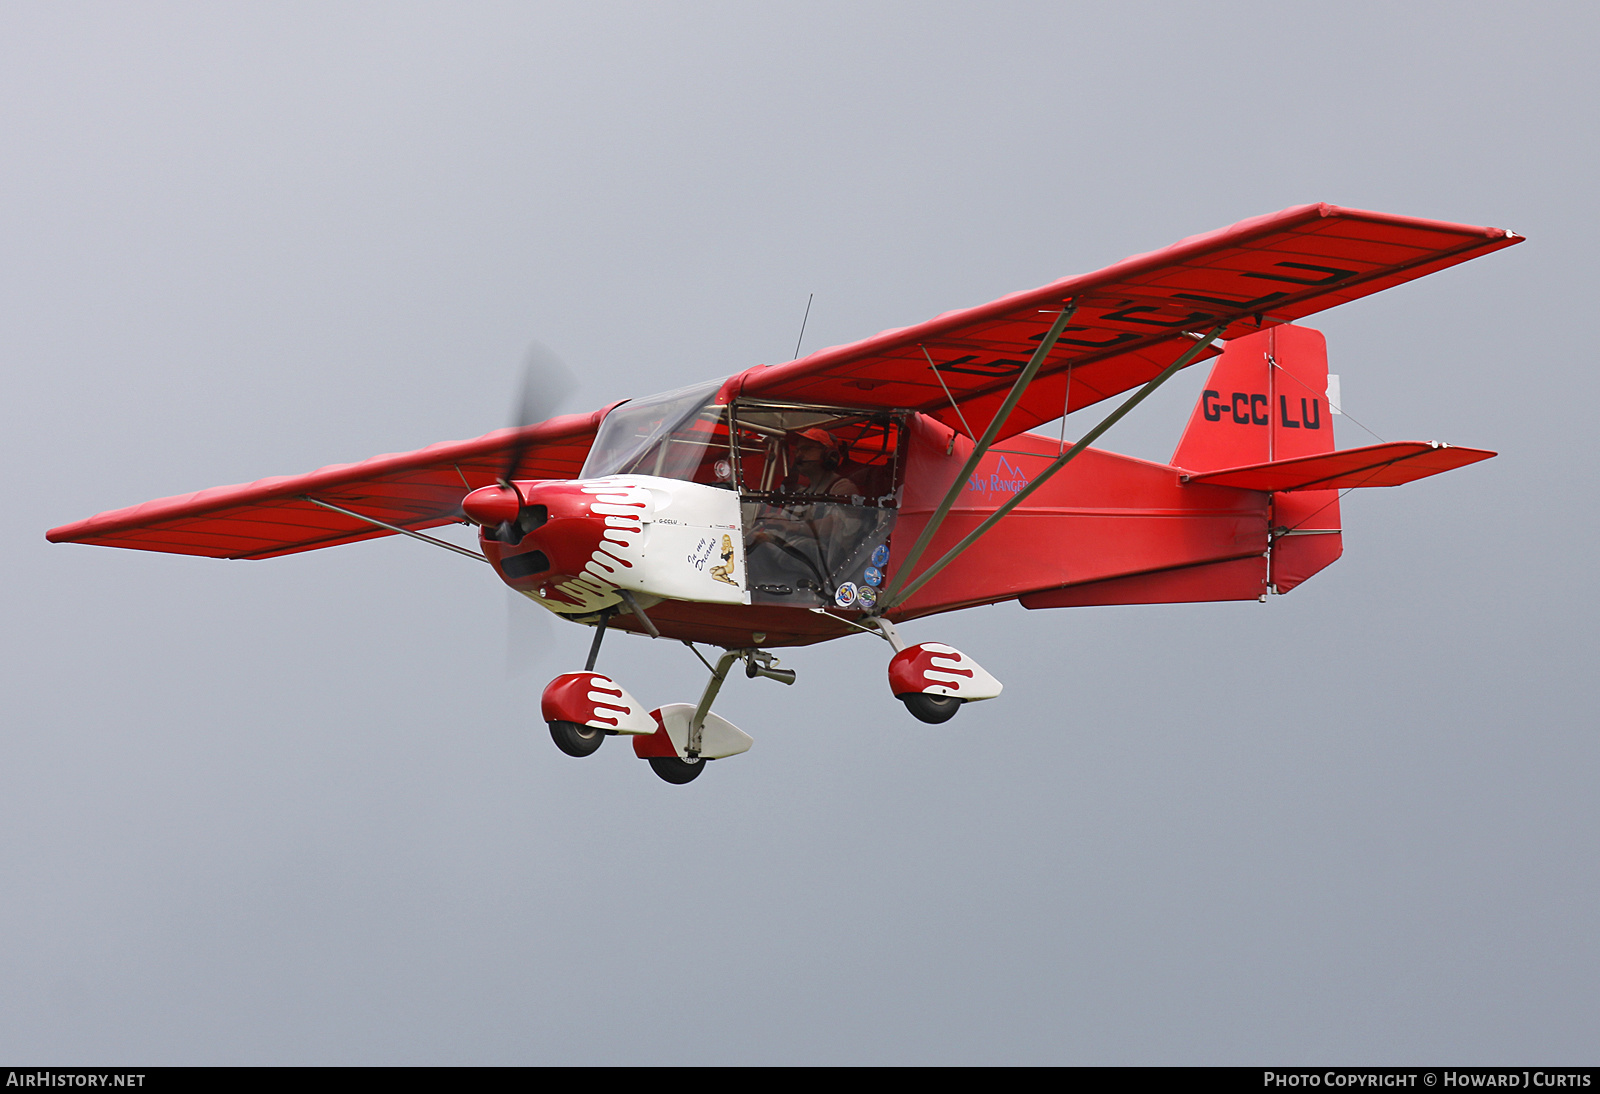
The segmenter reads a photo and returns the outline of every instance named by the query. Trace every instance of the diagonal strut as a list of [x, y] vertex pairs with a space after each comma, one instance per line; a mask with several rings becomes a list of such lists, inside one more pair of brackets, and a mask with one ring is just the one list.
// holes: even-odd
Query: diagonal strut
[[[897, 593], [892, 590], [881, 598], [873, 614], [880, 615], [908, 599], [940, 571], [963, 553], [984, 534], [1156, 389], [1189, 363], [1224, 331], [1228, 324], [1224, 322], [1215, 327], [1194, 345], [1086, 434], [1008, 501], [997, 509], [976, 528]], [[908, 570], [902, 569], [902, 577]]]
[[300, 495], [300, 499], [323, 508], [354, 518], [389, 531], [405, 535], [483, 562], [489, 562], [488, 558], [482, 554], [435, 537], [411, 530], [320, 500], [309, 495]]
[[999, 431], [1052, 350], [1077, 309], [1078, 301], [1074, 299], [1067, 303], [1043, 337], [1040, 344], [1014, 383], [1006, 398], [993, 416], [982, 436], [976, 443], [971, 454], [913, 546], [899, 565], [895, 579], [885, 589], [880, 603], [896, 600], [897, 591], [934, 536], [979, 462], [989, 449]]

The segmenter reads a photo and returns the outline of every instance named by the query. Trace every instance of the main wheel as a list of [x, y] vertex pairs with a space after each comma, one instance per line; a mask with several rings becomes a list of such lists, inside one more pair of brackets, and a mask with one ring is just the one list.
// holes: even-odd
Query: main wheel
[[906, 693], [898, 696], [912, 715], [924, 723], [939, 724], [950, 720], [959, 709], [963, 702], [959, 697], [926, 693]]
[[593, 754], [602, 744], [606, 735], [604, 731], [598, 728], [567, 721], [552, 721], [548, 724], [553, 741], [560, 750], [570, 756], [582, 758]]
[[649, 757], [648, 761], [656, 775], [665, 781], [674, 784], [685, 784], [697, 778], [705, 766], [705, 761], [697, 758], [693, 760], [683, 759], [675, 757]]

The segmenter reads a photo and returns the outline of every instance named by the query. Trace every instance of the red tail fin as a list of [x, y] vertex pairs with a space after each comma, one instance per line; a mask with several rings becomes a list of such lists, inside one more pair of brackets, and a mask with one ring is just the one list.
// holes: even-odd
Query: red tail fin
[[[1325, 339], [1319, 330], [1284, 324], [1230, 342], [1216, 363], [1171, 461], [1182, 469], [1197, 473], [1328, 453], [1334, 450], [1333, 424], [1326, 396], [1328, 377]], [[1274, 530], [1270, 580], [1279, 592], [1286, 592], [1337, 559], [1342, 552], [1337, 490], [1272, 494], [1271, 523]]]

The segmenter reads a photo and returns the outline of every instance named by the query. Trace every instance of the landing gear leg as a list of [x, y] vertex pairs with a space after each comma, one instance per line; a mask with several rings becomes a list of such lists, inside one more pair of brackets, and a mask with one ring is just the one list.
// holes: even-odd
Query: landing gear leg
[[746, 650], [726, 650], [719, 659], [696, 707], [690, 725], [685, 750], [686, 758], [698, 763], [702, 744], [705, 717], [734, 663], [744, 657]]
[[608, 621], [614, 613], [614, 609], [607, 607], [600, 612], [600, 616], [585, 667], [585, 671], [594, 671], [601, 645], [606, 633]]

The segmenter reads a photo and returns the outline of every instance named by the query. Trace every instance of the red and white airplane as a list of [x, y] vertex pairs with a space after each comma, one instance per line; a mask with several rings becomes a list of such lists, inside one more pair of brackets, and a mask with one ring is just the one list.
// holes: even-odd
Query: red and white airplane
[[[541, 710], [557, 745], [571, 756], [591, 755], [608, 736], [623, 735], [667, 782], [688, 783], [710, 761], [747, 751], [752, 739], [710, 708], [731, 667], [743, 661], [747, 676], [794, 681], [771, 651], [869, 631], [889, 643], [889, 689], [919, 720], [942, 723], [965, 703], [999, 696], [1001, 684], [968, 655], [942, 643], [904, 644], [897, 622], [1015, 598], [1027, 608], [1259, 599], [1291, 590], [1341, 555], [1339, 492], [1356, 487], [1393, 486], [1492, 457], [1494, 452], [1430, 442], [1395, 442], [1335, 451], [1324, 336], [1292, 321], [1520, 242], [1513, 232], [1318, 205], [1290, 208], [993, 302], [695, 386], [410, 452], [149, 502], [52, 529], [48, 539], [243, 560], [267, 558], [401, 533], [486, 561], [502, 582], [560, 617], [595, 628], [585, 670], [561, 674], [544, 689]], [[723, 648], [699, 701], [648, 709], [595, 664], [607, 628]], [[1213, 371], [1169, 465], [1091, 448], [1102, 433], [1181, 368], [1214, 357]], [[1132, 395], [1074, 443], [1026, 431], [1127, 391]], [[478, 526], [481, 554], [423, 533], [456, 521]]]

